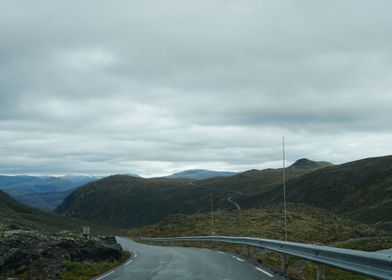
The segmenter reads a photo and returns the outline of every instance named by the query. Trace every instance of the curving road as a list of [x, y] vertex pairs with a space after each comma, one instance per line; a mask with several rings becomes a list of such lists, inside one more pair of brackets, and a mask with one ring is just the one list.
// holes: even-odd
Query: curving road
[[99, 280], [124, 280], [128, 279], [143, 280], [232, 280], [240, 279], [245, 280], [285, 279], [276, 275], [271, 271], [260, 266], [256, 266], [253, 262], [247, 260], [243, 257], [237, 256], [230, 253], [205, 249], [178, 247], [170, 247], [154, 246], [137, 243], [129, 239], [125, 238], [117, 237], [117, 240], [124, 249], [132, 252], [132, 258], [127, 261], [122, 265], [104, 274], [92, 279]]
[[232, 197], [228, 197], [227, 201], [231, 203], [235, 206], [237, 210], [241, 210], [241, 209], [238, 203], [237, 203], [230, 198]]

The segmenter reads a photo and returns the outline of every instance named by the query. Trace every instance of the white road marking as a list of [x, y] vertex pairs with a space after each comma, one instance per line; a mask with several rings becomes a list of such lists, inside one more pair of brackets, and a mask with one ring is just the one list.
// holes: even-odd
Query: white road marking
[[95, 279], [97, 280], [100, 280], [110, 275], [116, 271], [112, 271], [104, 275], [99, 278]]
[[240, 258], [236, 257], [235, 257], [235, 259], [237, 259], [239, 261], [243, 262], [246, 261]]
[[220, 251], [216, 251], [216, 252], [222, 254], [226, 254], [224, 252]]
[[126, 266], [133, 262], [133, 260], [128, 261], [126, 264], [125, 262], [125, 266]]
[[255, 267], [256, 269], [257, 270], [269, 276], [269, 277], [273, 277], [273, 275], [266, 271], [258, 267]]

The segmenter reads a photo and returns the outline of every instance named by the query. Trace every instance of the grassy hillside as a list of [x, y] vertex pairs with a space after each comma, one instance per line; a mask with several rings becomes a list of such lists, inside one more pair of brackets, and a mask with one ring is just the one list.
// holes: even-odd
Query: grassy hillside
[[[318, 207], [328, 209], [340, 215], [367, 223], [389, 224], [392, 220], [392, 156], [372, 158], [352, 162], [340, 165], [331, 166], [287, 181], [287, 199], [292, 202], [299, 203], [304, 203]], [[275, 189], [264, 195], [264, 197], [259, 199], [263, 203], [277, 203], [281, 202], [281, 190]]]
[[[282, 203], [282, 169], [266, 169], [264, 170], [251, 170], [229, 177], [204, 180], [168, 179], [163, 178], [147, 179], [119, 175], [106, 178], [80, 188], [68, 196], [56, 211], [66, 216], [75, 217], [113, 226], [124, 228], [156, 223], [170, 214], [181, 214], [188, 215], [198, 213], [204, 213], [210, 211], [210, 196], [212, 195], [215, 210], [231, 210], [236, 209], [235, 204], [229, 201], [235, 201], [242, 209], [257, 208], [267, 205], [274, 205]], [[385, 229], [392, 220], [392, 156], [371, 158], [334, 166], [324, 162], [313, 162], [306, 159], [302, 159], [286, 169], [287, 187], [287, 198], [289, 202], [306, 204], [332, 211], [339, 215], [370, 224], [384, 224]]]
[[[156, 223], [168, 215], [173, 213], [190, 214], [208, 212], [210, 208], [210, 195], [213, 196], [215, 210], [230, 210], [236, 207], [227, 199], [231, 198], [242, 206], [247, 208], [255, 194], [261, 194], [273, 189], [276, 185], [281, 183], [282, 169], [267, 169], [261, 171], [253, 170], [229, 177], [224, 177], [193, 181], [188, 179], [170, 179], [164, 178], [146, 179], [120, 175], [108, 177], [79, 188], [68, 196], [55, 211], [68, 216], [75, 217], [113, 226], [126, 228], [127, 227]], [[319, 163], [303, 159], [287, 168], [287, 178], [294, 178], [329, 165], [323, 162]], [[247, 204], [242, 203], [247, 199]]]
[[[211, 229], [211, 215], [208, 213], [188, 216], [182, 215], [172, 215], [166, 218], [157, 224], [139, 228], [129, 231], [129, 235], [135, 237], [143, 236], [148, 237], [193, 236], [194, 235], [210, 235], [243, 236], [282, 240], [284, 238], [283, 207], [279, 205], [255, 209], [213, 212], [214, 222]], [[306, 205], [296, 204], [288, 204], [288, 217], [287, 224], [289, 241], [313, 243], [328, 244], [353, 238], [378, 236], [383, 233], [373, 227], [336, 216], [330, 212]]]

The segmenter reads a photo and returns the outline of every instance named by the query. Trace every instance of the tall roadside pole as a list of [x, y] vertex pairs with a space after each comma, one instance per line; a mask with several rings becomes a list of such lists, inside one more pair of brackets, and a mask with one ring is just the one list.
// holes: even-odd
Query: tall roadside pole
[[287, 241], [288, 240], [287, 235], [287, 214], [286, 195], [286, 183], [285, 164], [285, 138], [283, 135], [282, 139], [282, 143], [283, 161], [282, 175], [283, 179], [283, 189], [284, 207], [284, 225], [285, 237], [285, 241]]
[[214, 235], [214, 221], [213, 206], [213, 200], [212, 193], [210, 193], [211, 211], [210, 209], [211, 213], [211, 235]]
[[171, 214], [169, 214], [169, 233], [170, 237], [173, 237], [172, 232], [172, 225], [171, 218]]
[[[282, 143], [283, 163], [282, 173], [283, 187], [284, 208], [284, 223], [285, 241], [289, 240], [288, 239], [287, 234], [287, 214], [286, 195], [286, 183], [285, 164], [285, 139], [283, 135], [282, 139]], [[288, 275], [288, 256], [285, 254], [281, 254], [282, 273], [286, 276]]]

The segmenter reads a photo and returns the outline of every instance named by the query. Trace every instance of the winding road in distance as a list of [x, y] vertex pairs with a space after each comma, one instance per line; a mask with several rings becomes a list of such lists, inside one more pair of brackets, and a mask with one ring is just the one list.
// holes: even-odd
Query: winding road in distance
[[137, 243], [127, 238], [117, 237], [117, 240], [125, 250], [132, 252], [132, 257], [120, 266], [97, 277], [93, 278], [95, 280], [154, 280], [236, 280], [248, 280], [285, 279], [280, 276], [276, 275], [268, 269], [249, 261], [243, 257], [224, 252], [206, 249], [183, 247], [169, 247], [148, 245]]

